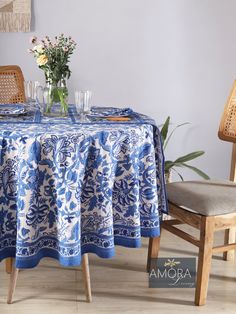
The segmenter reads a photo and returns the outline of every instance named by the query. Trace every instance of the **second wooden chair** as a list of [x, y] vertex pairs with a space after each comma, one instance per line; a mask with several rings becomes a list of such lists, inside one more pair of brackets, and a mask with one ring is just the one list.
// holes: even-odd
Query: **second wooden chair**
[[[231, 168], [230, 181], [223, 180], [215, 181], [193, 181], [179, 182], [167, 184], [167, 193], [169, 204], [169, 214], [173, 219], [162, 222], [162, 228], [198, 247], [199, 251], [198, 260], [197, 278], [195, 296], [195, 305], [204, 305], [206, 301], [211, 264], [212, 254], [222, 252], [225, 260], [233, 259], [234, 251], [236, 248], [235, 238], [236, 218], [236, 184], [231, 181], [236, 181], [236, 80], [225, 107], [219, 130], [219, 137], [223, 140], [233, 142], [233, 146]], [[160, 238], [151, 238], [149, 242], [147, 269], [150, 270], [151, 264], [151, 258], [157, 258], [159, 253], [160, 243]], [[214, 233], [219, 230], [225, 230], [225, 234], [224, 245], [214, 247], [213, 243], [214, 237]], [[176, 227], [181, 224], [185, 224], [194, 227], [200, 231], [200, 239]]]

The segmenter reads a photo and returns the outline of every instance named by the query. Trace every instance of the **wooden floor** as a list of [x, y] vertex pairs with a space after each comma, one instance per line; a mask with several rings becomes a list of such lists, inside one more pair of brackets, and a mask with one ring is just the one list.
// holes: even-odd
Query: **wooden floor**
[[[148, 279], [145, 269], [147, 247], [148, 241], [144, 239], [142, 249], [130, 249], [117, 247], [115, 259], [107, 260], [98, 258], [94, 255], [90, 255], [90, 265], [92, 284], [93, 302], [89, 304], [85, 302], [81, 270], [61, 268], [56, 261], [49, 259], [44, 259], [37, 268], [20, 272], [13, 304], [7, 306], [6, 299], [8, 276], [4, 271], [4, 263], [0, 263], [0, 314], [71, 314], [122, 313], [126, 314], [131, 313], [159, 314], [176, 313], [220, 313], [235, 314], [236, 310], [236, 263], [223, 261], [220, 256], [214, 256], [207, 305], [203, 307], [195, 307], [193, 303], [194, 295], [194, 289], [148, 289]], [[161, 256], [174, 256], [178, 257], [189, 256], [196, 256], [196, 249], [190, 245], [164, 231], [161, 244]]]

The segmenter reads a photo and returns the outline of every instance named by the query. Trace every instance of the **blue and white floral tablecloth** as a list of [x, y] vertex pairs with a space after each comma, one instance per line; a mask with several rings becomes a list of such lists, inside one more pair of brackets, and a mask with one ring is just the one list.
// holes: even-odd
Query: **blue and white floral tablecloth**
[[16, 268], [28, 268], [36, 266], [42, 257], [54, 257], [63, 265], [69, 266], [80, 265], [82, 254], [91, 252], [105, 258], [112, 257], [115, 252], [115, 245], [122, 245], [128, 247], [139, 247], [141, 243], [141, 236], [151, 237], [158, 236], [160, 231], [159, 225], [161, 213], [166, 212], [166, 200], [163, 169], [163, 155], [159, 131], [153, 120], [145, 116], [133, 113], [129, 122], [86, 121], [82, 124], [72, 105], [69, 111], [69, 117], [63, 118], [41, 117], [40, 111], [33, 111], [23, 116], [0, 119], [0, 261], [8, 257], [16, 257]]

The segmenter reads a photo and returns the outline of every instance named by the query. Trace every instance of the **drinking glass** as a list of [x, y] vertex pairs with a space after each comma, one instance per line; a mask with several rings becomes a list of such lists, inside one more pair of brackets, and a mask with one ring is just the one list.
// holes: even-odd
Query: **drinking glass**
[[75, 91], [75, 101], [76, 109], [78, 113], [78, 114], [85, 115], [90, 113], [91, 109], [91, 102], [92, 92], [90, 91]]
[[40, 87], [41, 87], [39, 82], [37, 81], [25, 81], [24, 84], [25, 90], [25, 94], [27, 103], [35, 103], [38, 99], [38, 94]]

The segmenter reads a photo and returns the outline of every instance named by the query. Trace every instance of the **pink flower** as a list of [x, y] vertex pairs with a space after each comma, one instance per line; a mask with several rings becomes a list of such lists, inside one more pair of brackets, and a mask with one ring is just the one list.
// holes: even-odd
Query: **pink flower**
[[37, 38], [38, 37], [35, 36], [31, 37], [30, 42], [31, 43], [33, 44], [37, 42]]

